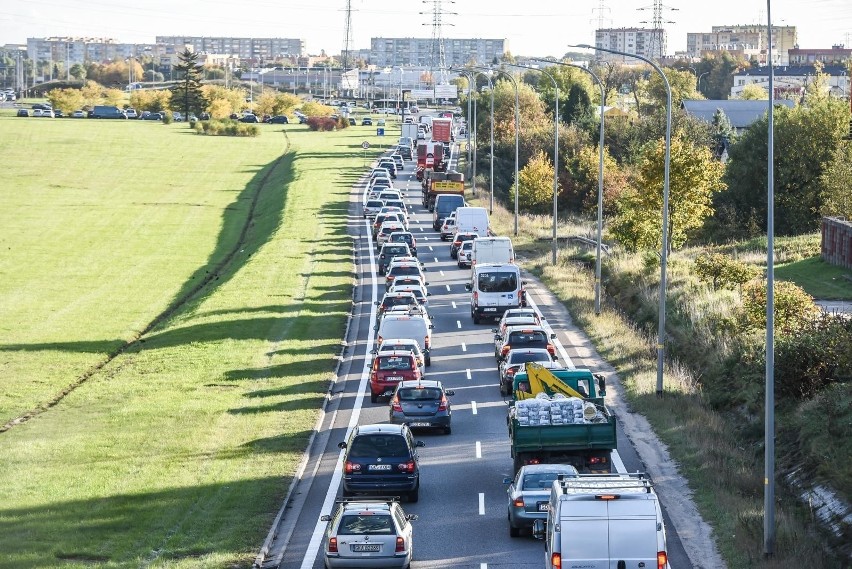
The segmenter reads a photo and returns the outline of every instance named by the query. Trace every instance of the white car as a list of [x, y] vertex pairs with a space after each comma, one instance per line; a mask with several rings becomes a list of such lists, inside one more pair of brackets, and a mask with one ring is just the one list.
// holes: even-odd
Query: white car
[[428, 307], [428, 297], [430, 293], [422, 285], [410, 284], [404, 284], [396, 285], [394, 284], [389, 288], [388, 293], [403, 292], [409, 292], [413, 294], [421, 305]]
[[126, 117], [129, 119], [137, 119], [139, 115], [138, 114], [136, 110], [131, 108], [129, 108], [125, 110]]
[[406, 351], [411, 352], [414, 356], [422, 376], [425, 374], [425, 357], [420, 345], [416, 340], [408, 338], [392, 338], [390, 339], [384, 339], [381, 343], [378, 348], [374, 348], [373, 352], [374, 354], [385, 351]]
[[472, 255], [473, 241], [464, 241], [461, 245], [457, 253], [457, 264], [459, 268], [467, 267], [471, 267], [472, 263]]
[[363, 207], [363, 213], [365, 218], [371, 218], [375, 216], [384, 206], [384, 201], [377, 199], [367, 199]]

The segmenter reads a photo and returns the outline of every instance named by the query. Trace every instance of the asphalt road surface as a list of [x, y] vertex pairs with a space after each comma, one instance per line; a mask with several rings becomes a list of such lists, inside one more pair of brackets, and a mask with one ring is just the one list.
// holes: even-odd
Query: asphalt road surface
[[[451, 398], [453, 431], [451, 435], [414, 432], [427, 445], [421, 449], [421, 497], [417, 504], [402, 503], [406, 512], [420, 516], [414, 524], [414, 569], [439, 568], [536, 568], [544, 566], [544, 543], [529, 537], [509, 538], [506, 489], [502, 479], [513, 475], [506, 424], [507, 404], [499, 394], [497, 369], [493, 355], [492, 324], [473, 325], [470, 315], [469, 294], [463, 288], [471, 270], [459, 268], [449, 256], [449, 246], [432, 229], [431, 214], [420, 205], [420, 184], [414, 179], [411, 161], [395, 182], [397, 187], [408, 191], [406, 199], [411, 211], [411, 228], [418, 240], [418, 257], [428, 270], [430, 313], [434, 322], [432, 360], [425, 377], [440, 380], [456, 394]], [[378, 404], [369, 403], [367, 375], [374, 335], [375, 305], [384, 292], [383, 279], [377, 276], [369, 227], [360, 213], [363, 184], [352, 189], [349, 224], [355, 245], [355, 270], [360, 278], [354, 294], [355, 310], [346, 338], [347, 347], [299, 480], [276, 528], [263, 566], [298, 569], [323, 568], [321, 548], [325, 524], [319, 521], [320, 516], [331, 512], [335, 498], [339, 493], [341, 451], [336, 447], [354, 425], [388, 421], [388, 403], [382, 398]], [[567, 313], [542, 286], [529, 282], [528, 294], [556, 333]], [[645, 470], [619, 427], [619, 452], [612, 457], [617, 470], [634, 472]], [[692, 569], [671, 522], [667, 519], [669, 560], [672, 569]], [[558, 346], [563, 365], [578, 354], [569, 346]], [[578, 367], [590, 364], [575, 360]]]

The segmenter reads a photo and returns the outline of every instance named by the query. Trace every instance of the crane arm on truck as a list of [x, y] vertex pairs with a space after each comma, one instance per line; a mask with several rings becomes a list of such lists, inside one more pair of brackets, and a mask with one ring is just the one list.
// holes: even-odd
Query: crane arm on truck
[[539, 393], [547, 393], [552, 396], [555, 393], [561, 393], [569, 397], [574, 397], [584, 399], [588, 397], [588, 394], [584, 395], [570, 387], [552, 373], [546, 368], [534, 362], [529, 362], [525, 364], [530, 388], [529, 392], [517, 391], [517, 398], [518, 400], [533, 398]]

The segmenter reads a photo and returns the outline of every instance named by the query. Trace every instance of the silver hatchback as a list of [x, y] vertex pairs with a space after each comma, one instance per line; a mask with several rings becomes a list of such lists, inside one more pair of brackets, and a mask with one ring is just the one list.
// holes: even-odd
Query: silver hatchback
[[549, 501], [553, 482], [561, 475], [565, 477], [578, 477], [578, 472], [574, 466], [570, 465], [548, 464], [533, 464], [523, 466], [517, 473], [514, 478], [506, 478], [502, 481], [509, 485], [507, 490], [508, 500], [508, 517], [510, 537], [519, 537], [523, 529], [531, 529], [535, 520], [547, 518]]

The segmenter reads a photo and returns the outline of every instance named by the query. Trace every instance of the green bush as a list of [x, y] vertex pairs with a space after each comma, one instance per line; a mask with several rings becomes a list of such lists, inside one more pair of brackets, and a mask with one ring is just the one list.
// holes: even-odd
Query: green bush
[[775, 359], [775, 370], [776, 386], [779, 396], [797, 399], [809, 399], [830, 385], [852, 380], [852, 321], [843, 317], [825, 314], [794, 334], [780, 337], [776, 342]]
[[173, 113], [171, 110], [167, 110], [162, 112], [163, 117], [161, 121], [165, 124], [171, 124], [173, 121]]
[[215, 136], [255, 137], [259, 135], [260, 131], [257, 124], [245, 123], [239, 123], [238, 121], [227, 119], [218, 119], [220, 120], [200, 121], [196, 122], [194, 128], [197, 133]]
[[310, 130], [315, 131], [333, 131], [338, 125], [338, 121], [330, 117], [318, 116], [310, 116], [306, 122]]
[[[819, 309], [811, 297], [800, 287], [792, 283], [784, 281], [775, 281], [775, 324], [777, 333], [789, 335], [810, 325], [814, 319], [819, 313]], [[767, 285], [765, 280], [747, 283], [743, 289], [743, 303], [740, 315], [742, 330], [758, 330], [766, 327], [766, 291]]]
[[718, 253], [704, 253], [695, 258], [695, 271], [701, 281], [712, 284], [713, 291], [722, 288], [734, 289], [757, 277], [759, 273], [757, 268]]

